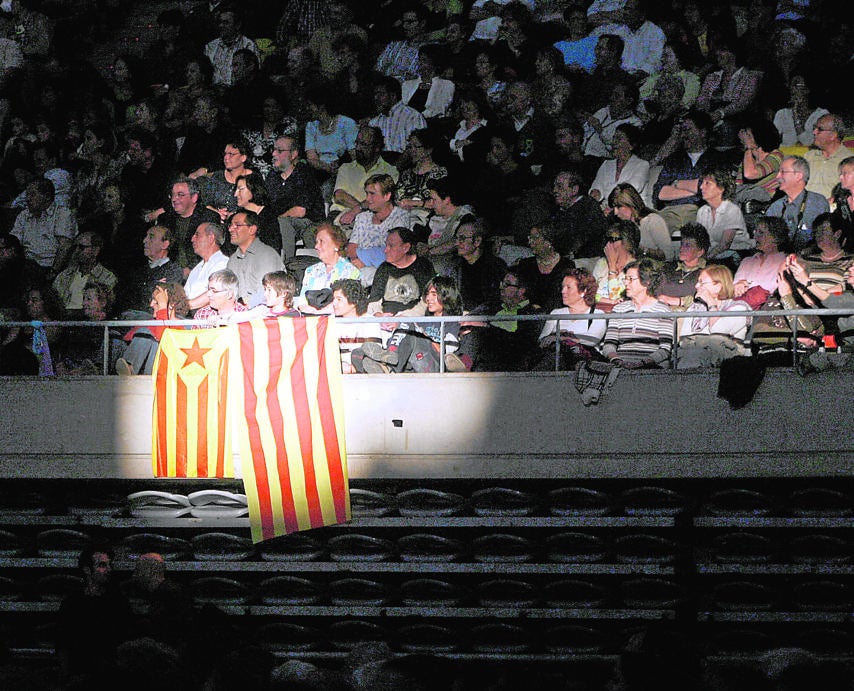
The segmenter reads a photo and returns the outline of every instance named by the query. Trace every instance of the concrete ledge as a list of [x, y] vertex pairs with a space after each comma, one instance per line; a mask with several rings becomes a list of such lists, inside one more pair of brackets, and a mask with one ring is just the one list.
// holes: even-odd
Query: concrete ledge
[[[478, 374], [353, 376], [344, 378], [347, 441], [350, 475], [354, 478], [595, 478], [841, 476], [854, 473], [854, 428], [850, 411], [854, 395], [854, 374], [823, 374], [802, 378], [787, 370], [769, 371], [752, 404], [735, 411], [717, 396], [717, 373], [624, 372], [598, 406], [583, 407], [570, 374]], [[21, 378], [0, 378], [0, 478], [151, 478], [151, 380], [147, 378], [92, 377], [41, 381]]]

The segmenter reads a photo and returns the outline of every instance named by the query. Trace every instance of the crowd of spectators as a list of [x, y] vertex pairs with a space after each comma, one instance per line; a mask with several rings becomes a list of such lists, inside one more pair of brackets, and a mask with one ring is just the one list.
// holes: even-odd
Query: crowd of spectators
[[[235, 304], [255, 315], [323, 313], [412, 317], [460, 314], [521, 315], [566, 311], [647, 312], [709, 308], [738, 312], [776, 305], [822, 307], [850, 293], [854, 244], [854, 152], [846, 144], [847, 88], [854, 71], [854, 37], [843, 2], [798, 0], [667, 0], [542, 0], [364, 3], [336, 0], [205, 2], [163, 10], [136, 51], [113, 55], [105, 71], [92, 58], [133, 3], [107, 3], [111, 9], [13, 0], [0, 8], [0, 197], [0, 319], [32, 320], [33, 326], [0, 333], [0, 372], [50, 375], [97, 372], [105, 339], [94, 329], [89, 347], [82, 331], [41, 327], [44, 321], [126, 319], [217, 313], [217, 271], [236, 275]], [[455, 325], [451, 370], [529, 369], [543, 363], [542, 347], [559, 340], [555, 361], [572, 368], [579, 358], [611, 360], [624, 367], [661, 367], [674, 360], [671, 322], [641, 317], [593, 329], [594, 320], [548, 321], [539, 332], [518, 321]], [[692, 367], [744, 352], [750, 317], [684, 319], [675, 338], [702, 352], [679, 360]], [[404, 339], [394, 322], [367, 337], [366, 347], [394, 372], [407, 369], [394, 350], [415, 338], [437, 343], [414, 318]], [[805, 320], [797, 339], [805, 349], [849, 347], [854, 341], [834, 319]], [[151, 331], [139, 330], [109, 338], [111, 371], [142, 372], [122, 350]], [[265, 281], [283, 271], [293, 277], [292, 304], [271, 304]], [[365, 361], [359, 340], [342, 345], [348, 370]], [[162, 301], [161, 283], [182, 289], [181, 311]], [[776, 348], [781, 332], [770, 319], [758, 344]], [[363, 294], [340, 281], [360, 281]]]

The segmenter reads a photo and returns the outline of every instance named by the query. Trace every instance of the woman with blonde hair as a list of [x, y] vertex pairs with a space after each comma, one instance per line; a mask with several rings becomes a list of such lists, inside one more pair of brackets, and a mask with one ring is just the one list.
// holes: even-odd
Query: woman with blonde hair
[[[696, 317], [683, 319], [678, 351], [677, 366], [683, 368], [719, 365], [724, 359], [747, 354], [743, 343], [750, 319], [746, 316], [718, 317]], [[746, 302], [736, 299], [733, 275], [729, 268], [723, 265], [709, 264], [701, 271], [695, 286], [696, 291], [693, 304], [687, 309], [686, 313], [710, 311], [733, 312], [747, 312], [751, 308]]]
[[669, 260], [675, 257], [675, 248], [665, 221], [659, 214], [645, 204], [640, 194], [630, 183], [618, 183], [611, 192], [608, 198], [608, 204], [618, 218], [634, 222], [640, 228], [640, 253], [651, 258]]

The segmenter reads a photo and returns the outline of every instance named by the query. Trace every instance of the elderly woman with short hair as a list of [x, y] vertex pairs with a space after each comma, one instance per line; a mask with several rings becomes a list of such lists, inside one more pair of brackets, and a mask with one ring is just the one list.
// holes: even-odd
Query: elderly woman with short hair
[[[540, 334], [538, 345], [543, 351], [538, 369], [553, 369], [555, 340], [561, 340], [560, 369], [572, 369], [579, 359], [602, 358], [598, 350], [607, 328], [606, 320], [581, 319], [583, 320], [547, 320]], [[571, 268], [563, 271], [560, 295], [564, 306], [551, 311], [551, 315], [569, 314], [580, 315], [604, 314], [602, 310], [595, 307], [596, 295], [598, 287], [596, 280], [585, 268]]]

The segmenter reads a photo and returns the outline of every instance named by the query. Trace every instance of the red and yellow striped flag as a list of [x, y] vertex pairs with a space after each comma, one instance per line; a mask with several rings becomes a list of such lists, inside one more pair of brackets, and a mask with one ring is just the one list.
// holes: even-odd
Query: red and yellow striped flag
[[327, 317], [271, 319], [240, 323], [230, 328], [233, 337], [231, 395], [235, 405], [240, 405], [240, 423], [234, 431], [238, 438], [245, 487], [249, 503], [253, 542], [258, 542], [296, 531], [344, 522], [350, 519], [349, 493], [344, 432], [339, 346]]
[[229, 347], [230, 340], [225, 330], [211, 329], [197, 330], [165, 329], [154, 364], [153, 375], [155, 385], [153, 413], [153, 464], [155, 477], [234, 477], [230, 432], [227, 416]]

